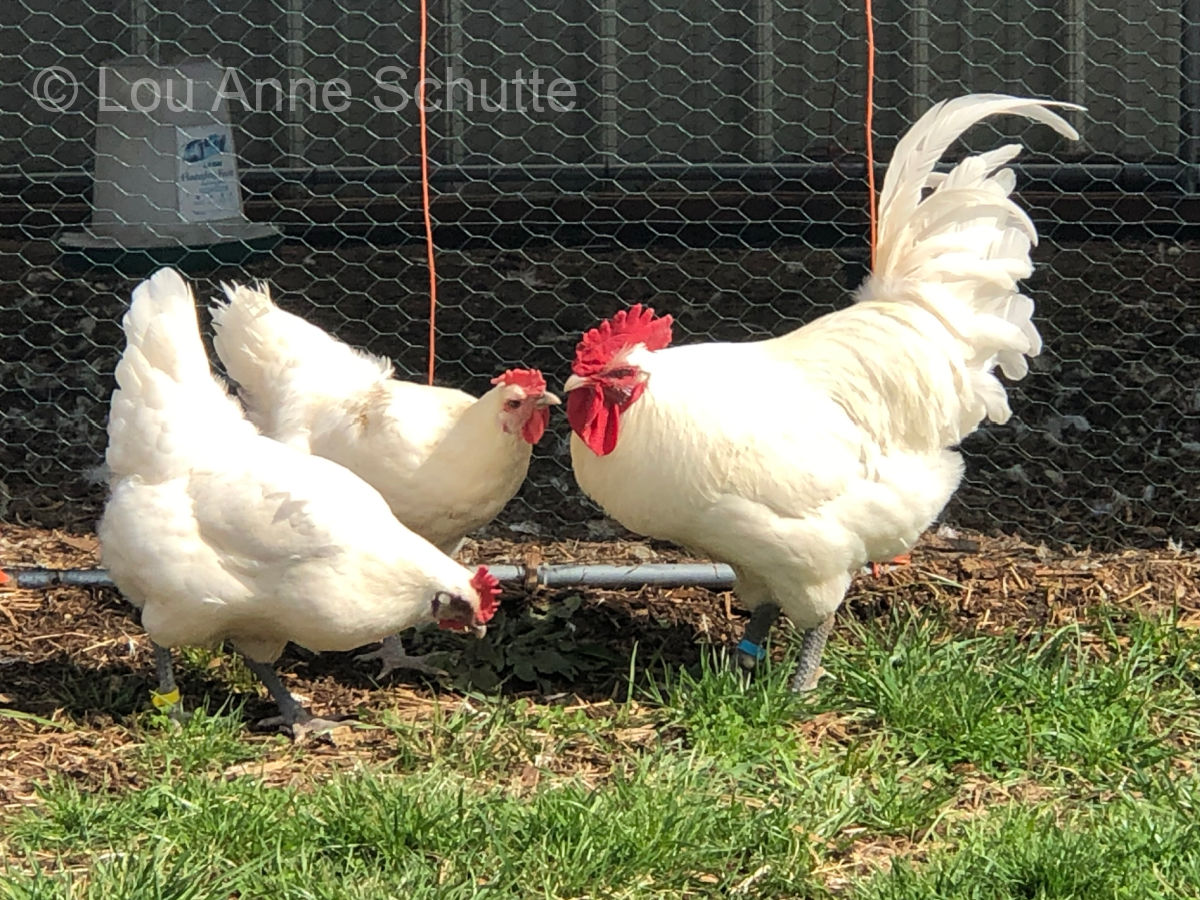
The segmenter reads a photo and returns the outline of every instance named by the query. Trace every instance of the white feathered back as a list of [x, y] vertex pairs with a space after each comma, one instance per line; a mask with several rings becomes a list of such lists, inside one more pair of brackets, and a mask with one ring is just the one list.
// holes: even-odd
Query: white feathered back
[[239, 406], [212, 373], [198, 329], [195, 305], [191, 290], [176, 271], [165, 267], [136, 287], [130, 308], [122, 321], [127, 345], [115, 372], [118, 387], [112, 396], [108, 427], [107, 461], [111, 480], [134, 475], [153, 483], [187, 472], [197, 454], [234, 433], [254, 433], [253, 426], [244, 419]]
[[213, 305], [214, 347], [231, 378], [238, 384], [241, 397], [253, 422], [264, 432], [279, 439], [287, 439], [295, 432], [305, 432], [324, 398], [353, 396], [389, 379], [394, 371], [389, 361], [355, 350], [311, 323], [276, 306], [265, 283], [255, 285], [223, 284], [227, 302]]

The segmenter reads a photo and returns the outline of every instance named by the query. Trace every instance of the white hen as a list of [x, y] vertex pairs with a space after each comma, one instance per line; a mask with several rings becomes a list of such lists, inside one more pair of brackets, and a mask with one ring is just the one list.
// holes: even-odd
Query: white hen
[[567, 392], [574, 472], [582, 489], [628, 529], [697, 549], [734, 567], [740, 601], [756, 612], [741, 648], [749, 665], [780, 608], [807, 633], [793, 687], [801, 690], [814, 684], [823, 646], [854, 571], [869, 561], [884, 561], [908, 550], [949, 500], [963, 473], [962, 459], [952, 449], [986, 417], [1002, 423], [1011, 415], [1004, 388], [991, 371], [998, 365], [1011, 378], [1021, 378], [1041, 342], [1031, 319], [1033, 304], [1016, 286], [1030, 272], [1034, 225], [1010, 198], [1015, 175], [1003, 166], [1020, 152], [1017, 144], [966, 158], [945, 176], [932, 171], [949, 144], [980, 119], [1003, 112], [1035, 119], [1074, 139], [1077, 133], [1049, 108], [1077, 106], [994, 95], [974, 95], [935, 105], [897, 145], [881, 194], [877, 261], [872, 275], [858, 291], [855, 304], [776, 339], [738, 344], [712, 343], [669, 348], [671, 320], [637, 306], [587, 333], [579, 343]]
[[143, 624], [156, 646], [161, 696], [177, 698], [167, 647], [230, 640], [268, 687], [293, 735], [331, 724], [311, 717], [282, 685], [272, 666], [289, 640], [314, 651], [351, 649], [411, 626], [436, 621], [443, 626], [481, 630], [495, 609], [496, 583], [482, 566], [474, 575], [395, 520], [379, 493], [341, 466], [261, 436], [211, 372], [198, 331], [193, 295], [177, 272], [165, 268], [137, 287], [123, 325], [128, 343], [116, 371], [118, 386], [111, 403], [107, 457], [112, 491], [98, 529], [104, 563], [124, 595], [141, 610]]
[[[526, 477], [532, 449], [546, 430], [550, 406], [559, 403], [537, 370], [511, 369], [493, 380], [494, 387], [479, 399], [459, 390], [396, 380], [390, 362], [354, 349], [314, 325], [277, 306], [265, 286], [224, 285], [227, 302], [213, 307], [214, 345], [254, 423], [268, 436], [341, 464], [379, 490], [400, 522], [452, 555], [468, 533], [490, 522], [517, 492]], [[389, 637], [379, 649], [358, 658], [381, 660], [380, 678], [398, 667], [439, 674], [424, 656], [407, 655], [398, 637]]]
[[558, 403], [538, 370], [509, 370], [492, 381], [495, 387], [478, 399], [462, 391], [395, 380], [390, 362], [354, 349], [274, 303], [266, 286], [225, 285], [227, 303], [213, 307], [214, 345], [252, 419], [269, 436], [344, 465], [380, 491], [398, 519], [447, 553], [453, 553], [465, 535], [491, 521], [520, 488], [529, 467], [531, 448], [544, 434], [551, 406]]

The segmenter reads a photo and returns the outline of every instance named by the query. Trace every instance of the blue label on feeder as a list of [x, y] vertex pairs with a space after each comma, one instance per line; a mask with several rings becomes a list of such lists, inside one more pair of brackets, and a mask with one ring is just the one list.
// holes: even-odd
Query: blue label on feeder
[[187, 222], [196, 222], [236, 218], [241, 216], [241, 204], [232, 136], [228, 127], [218, 124], [177, 127], [177, 177], [178, 207], [181, 218]]
[[189, 163], [201, 162], [208, 158], [225, 152], [227, 140], [227, 135], [223, 133], [212, 133], [201, 138], [189, 141], [184, 147], [182, 153], [183, 159]]

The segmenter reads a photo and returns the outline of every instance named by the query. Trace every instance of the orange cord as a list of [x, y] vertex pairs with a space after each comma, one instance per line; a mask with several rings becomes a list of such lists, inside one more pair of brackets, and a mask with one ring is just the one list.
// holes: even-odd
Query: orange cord
[[427, 51], [428, 39], [428, 0], [420, 0], [420, 32], [418, 98], [417, 102], [419, 118], [421, 175], [422, 179], [422, 196], [429, 284], [428, 382], [431, 386], [434, 381], [436, 354], [436, 323], [437, 289], [430, 193], [428, 140], [426, 101]]
[[[427, 115], [425, 103], [428, 31], [428, 0], [420, 0], [420, 33], [418, 99], [423, 207], [430, 295], [428, 344], [428, 383], [433, 385], [436, 359], [436, 327], [437, 287], [430, 194]], [[867, 70], [865, 135], [870, 233], [870, 252], [872, 269], [875, 263], [877, 227], [876, 191], [873, 140], [874, 86], [875, 78], [875, 49], [872, 0], [865, 0], [867, 52]]]
[[865, 139], [868, 191], [868, 207], [870, 227], [870, 255], [872, 271], [875, 264], [877, 233], [877, 218], [875, 172], [873, 142], [873, 122], [875, 67], [875, 48], [872, 5], [872, 0], [865, 0], [867, 53]]

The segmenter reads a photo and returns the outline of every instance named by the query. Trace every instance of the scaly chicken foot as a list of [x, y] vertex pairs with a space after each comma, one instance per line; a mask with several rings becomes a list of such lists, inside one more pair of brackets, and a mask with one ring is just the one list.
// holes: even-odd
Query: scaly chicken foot
[[151, 691], [151, 699], [154, 706], [168, 715], [176, 723], [182, 724], [187, 717], [181, 701], [173, 670], [173, 661], [170, 649], [152, 641], [158, 684], [158, 691]]
[[286, 725], [290, 731], [293, 741], [300, 743], [311, 737], [334, 729], [341, 726], [355, 724], [353, 719], [333, 720], [314, 717], [303, 707], [283, 684], [272, 664], [257, 662], [245, 656], [248, 667], [256, 674], [266, 687], [279, 708], [280, 715], [261, 720], [257, 723], [259, 728], [270, 728]]
[[750, 620], [746, 627], [741, 640], [737, 646], [738, 661], [743, 670], [752, 671], [765, 655], [764, 644], [780, 613], [780, 608], [774, 604], [762, 603], [752, 611]]
[[798, 693], [806, 692], [815, 688], [820, 677], [824, 672], [820, 662], [825, 645], [834, 625], [834, 614], [831, 614], [826, 620], [816, 627], [805, 632], [800, 653], [799, 662], [790, 686], [792, 691]]
[[380, 660], [382, 664], [376, 680], [381, 680], [397, 669], [406, 669], [433, 676], [444, 676], [448, 674], [445, 670], [427, 661], [440, 654], [408, 655], [399, 635], [391, 635], [383, 640], [380, 646], [377, 650], [355, 656], [356, 661]]

